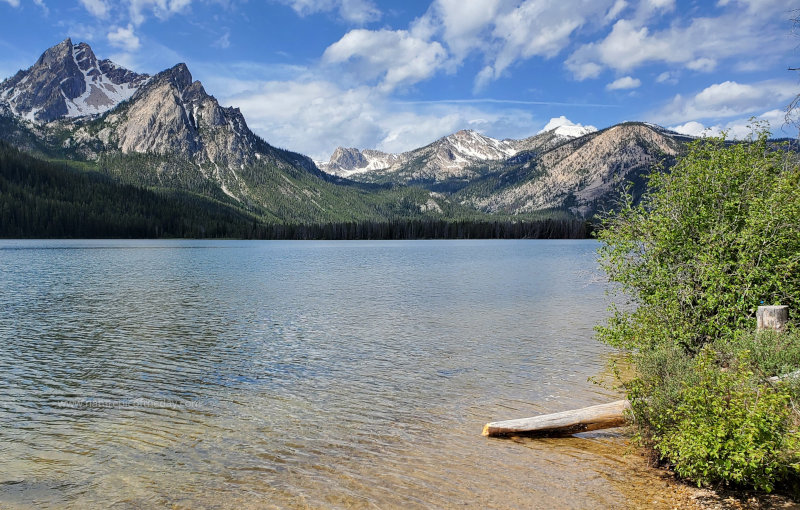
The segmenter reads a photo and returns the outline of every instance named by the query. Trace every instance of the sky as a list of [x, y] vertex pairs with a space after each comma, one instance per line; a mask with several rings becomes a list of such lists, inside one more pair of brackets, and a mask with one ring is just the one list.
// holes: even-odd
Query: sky
[[495, 138], [524, 138], [563, 123], [605, 128], [623, 121], [647, 121], [693, 135], [726, 131], [733, 137], [746, 136], [751, 116], [769, 121], [774, 137], [797, 136], [797, 129], [784, 123], [785, 108], [800, 91], [800, 73], [787, 69], [800, 66], [800, 29], [790, 21], [800, 15], [800, 0], [404, 0], [0, 0], [0, 78], [30, 67], [44, 50], [67, 38], [90, 44], [98, 58], [107, 58], [134, 71], [153, 74], [182, 62], [221, 104], [240, 108], [252, 130], [272, 144], [326, 161], [337, 146], [400, 152], [419, 147], [461, 129], [472, 129]]

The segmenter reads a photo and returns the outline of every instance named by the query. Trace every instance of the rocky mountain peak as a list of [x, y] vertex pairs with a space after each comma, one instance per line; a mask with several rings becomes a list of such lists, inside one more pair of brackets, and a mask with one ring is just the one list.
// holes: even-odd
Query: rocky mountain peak
[[180, 63], [170, 68], [159, 73], [154, 77], [154, 81], [163, 81], [171, 83], [176, 88], [180, 91], [183, 91], [192, 85], [193, 81], [192, 75], [185, 63]]
[[341, 170], [352, 170], [366, 167], [368, 163], [363, 154], [357, 148], [350, 148], [338, 147], [331, 156], [329, 165], [334, 166]]
[[72, 54], [73, 45], [70, 38], [67, 38], [60, 43], [46, 50], [39, 58], [34, 66], [51, 66], [61, 64], [66, 64]]
[[210, 164], [214, 169], [214, 177], [223, 183], [236, 181], [235, 172], [244, 165], [250, 164], [257, 159], [258, 140], [248, 128], [239, 109], [222, 107], [215, 98], [207, 93], [200, 81], [194, 81], [187, 66], [182, 63], [157, 74], [145, 85], [140, 88], [125, 106], [110, 113], [107, 118], [108, 143], [125, 153], [150, 153], [173, 156], [179, 155], [201, 166]]
[[124, 69], [108, 60], [98, 61], [90, 46], [84, 42], [76, 45], [68, 38], [44, 52], [33, 66], [0, 83], [0, 100], [7, 103], [12, 112], [32, 122], [45, 123], [65, 117], [78, 117], [103, 113], [129, 98], [150, 77]]

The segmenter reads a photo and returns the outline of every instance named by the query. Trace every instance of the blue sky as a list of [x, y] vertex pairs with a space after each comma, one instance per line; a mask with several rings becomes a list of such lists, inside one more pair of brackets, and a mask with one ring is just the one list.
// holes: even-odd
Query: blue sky
[[800, 66], [800, 36], [789, 21], [799, 14], [800, 0], [728, 0], [706, 1], [654, 0], [413, 0], [391, 2], [376, 0], [0, 0], [0, 75], [6, 77], [32, 64], [44, 50], [67, 37], [90, 44], [99, 58], [108, 58], [135, 71], [153, 74], [182, 61], [222, 104], [240, 107], [252, 129], [272, 144], [325, 160], [338, 145], [398, 152], [420, 146], [460, 129], [473, 129], [496, 138], [523, 138], [561, 122], [606, 127], [629, 119], [653, 122], [691, 134], [726, 129], [734, 135], [743, 134], [751, 115], [770, 120], [775, 136], [796, 136], [798, 131], [783, 124], [784, 108], [800, 90], [800, 75], [786, 68]]

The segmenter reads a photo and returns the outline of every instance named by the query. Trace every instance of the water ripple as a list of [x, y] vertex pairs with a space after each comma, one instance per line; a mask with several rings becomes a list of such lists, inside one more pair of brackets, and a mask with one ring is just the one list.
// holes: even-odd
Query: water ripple
[[12, 507], [103, 508], [183, 507], [192, 508], [339, 508], [477, 506], [492, 508], [617, 505], [621, 497], [596, 470], [575, 463], [595, 455], [586, 445], [559, 449], [529, 443], [488, 441], [478, 435], [483, 422], [607, 401], [609, 394], [585, 381], [603, 370], [606, 350], [592, 339], [592, 326], [604, 316], [603, 286], [586, 282], [594, 264], [594, 242], [281, 243], [144, 241], [0, 241], [0, 364], [0, 457], [9, 460], [0, 470], [0, 505]]

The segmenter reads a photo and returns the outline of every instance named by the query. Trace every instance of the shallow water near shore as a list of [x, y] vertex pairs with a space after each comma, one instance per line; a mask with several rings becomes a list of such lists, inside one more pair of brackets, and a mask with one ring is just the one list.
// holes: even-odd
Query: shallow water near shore
[[12, 508], [433, 508], [461, 506], [491, 508], [615, 508], [668, 505], [669, 495], [640, 457], [623, 455], [628, 442], [615, 431], [564, 439], [486, 439], [479, 434], [484, 423], [607, 402], [619, 397], [586, 380], [603, 372], [610, 350], [592, 339], [594, 325], [606, 315], [605, 286], [596, 270], [594, 241], [254, 242], [227, 241], [0, 241], [0, 474], [0, 506]]

